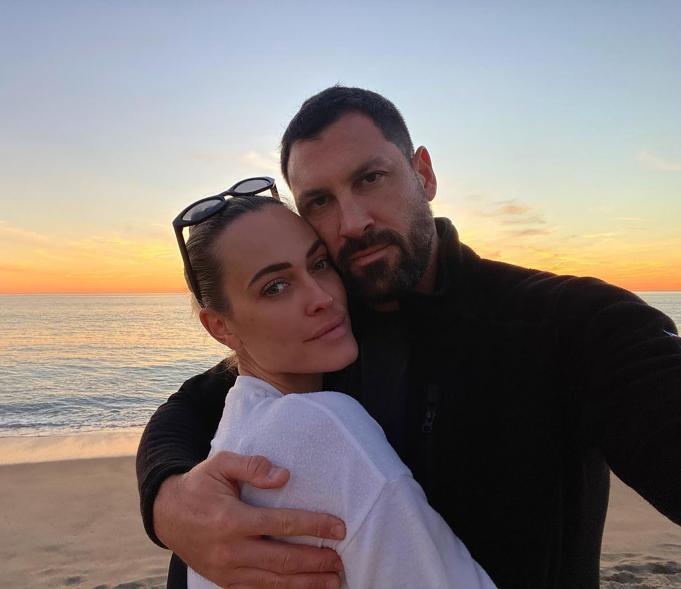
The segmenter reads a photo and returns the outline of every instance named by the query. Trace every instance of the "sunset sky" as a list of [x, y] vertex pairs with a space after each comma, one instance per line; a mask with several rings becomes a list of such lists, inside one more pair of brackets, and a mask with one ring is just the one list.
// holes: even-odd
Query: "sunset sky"
[[428, 146], [440, 184], [433, 211], [453, 219], [464, 241], [484, 256], [561, 273], [594, 275], [634, 290], [681, 290], [681, 2], [618, 0], [564, 2], [390, 2], [66, 2], [3, 2], [0, 13], [0, 293], [61, 292], [163, 292], [184, 290], [180, 258], [169, 222], [186, 203], [223, 190], [240, 178], [263, 174], [276, 176], [283, 194], [288, 191], [278, 171], [278, 143], [286, 124], [306, 97], [337, 82], [371, 88], [391, 99], [403, 113], [416, 145]]

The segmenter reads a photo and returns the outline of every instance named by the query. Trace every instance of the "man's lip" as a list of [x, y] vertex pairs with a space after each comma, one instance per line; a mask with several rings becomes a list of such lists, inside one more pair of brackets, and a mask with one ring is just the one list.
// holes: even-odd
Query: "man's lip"
[[305, 342], [312, 341], [318, 339], [339, 327], [344, 325], [346, 321], [346, 317], [344, 316], [327, 323], [315, 332], [315, 334], [309, 338], [305, 340]]
[[376, 246], [370, 247], [362, 250], [349, 257], [350, 261], [354, 261], [358, 260], [362, 258], [378, 252], [388, 247], [391, 244], [381, 244]]

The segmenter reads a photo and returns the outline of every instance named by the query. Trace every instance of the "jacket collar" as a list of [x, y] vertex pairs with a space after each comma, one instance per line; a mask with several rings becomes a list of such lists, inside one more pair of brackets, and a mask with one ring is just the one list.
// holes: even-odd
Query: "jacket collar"
[[432, 292], [426, 293], [411, 291], [403, 294], [400, 298], [400, 308], [412, 308], [416, 307], [421, 311], [426, 311], [430, 308], [437, 310], [441, 303], [452, 304], [459, 300], [466, 285], [466, 272], [471, 262], [480, 259], [472, 250], [460, 242], [457, 230], [449, 219], [441, 217], [435, 219], [438, 241], [436, 285]]

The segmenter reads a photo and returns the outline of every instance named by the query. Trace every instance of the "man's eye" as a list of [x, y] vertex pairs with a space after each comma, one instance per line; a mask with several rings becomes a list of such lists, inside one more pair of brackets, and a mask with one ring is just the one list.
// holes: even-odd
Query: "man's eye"
[[327, 204], [329, 200], [330, 199], [326, 196], [318, 196], [310, 201], [309, 206], [311, 208], [320, 208]]
[[363, 181], [369, 184], [373, 184], [377, 182], [383, 175], [381, 172], [373, 172], [364, 176]]
[[275, 296], [281, 293], [285, 289], [287, 285], [286, 281], [282, 280], [278, 280], [268, 284], [262, 289], [261, 294], [265, 296]]

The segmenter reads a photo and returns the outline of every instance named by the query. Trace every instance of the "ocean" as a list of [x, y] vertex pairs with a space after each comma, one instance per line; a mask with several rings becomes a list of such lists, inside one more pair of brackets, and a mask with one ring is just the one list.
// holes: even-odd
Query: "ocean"
[[[164, 295], [0, 295], [0, 437], [60, 435], [107, 430], [112, 431], [143, 426], [156, 408], [188, 378], [211, 367], [224, 357], [226, 349], [206, 335], [191, 307], [188, 295], [168, 294]], [[681, 327], [681, 292], [645, 292], [638, 295], [671, 317]]]
[[205, 333], [197, 317], [192, 314], [189, 296], [180, 294], [156, 295], [4, 295], [0, 297], [0, 436], [29, 436], [49, 434], [66, 434], [143, 426], [156, 408], [188, 378], [213, 366], [224, 356], [224, 348]]

